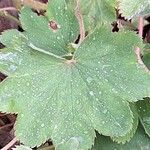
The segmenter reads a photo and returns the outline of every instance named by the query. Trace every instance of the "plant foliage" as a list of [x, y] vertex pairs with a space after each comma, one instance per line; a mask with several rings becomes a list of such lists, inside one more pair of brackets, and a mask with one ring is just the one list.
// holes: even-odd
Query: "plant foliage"
[[146, 15], [150, 13], [150, 1], [148, 0], [131, 0], [130, 2], [127, 0], [119, 0], [119, 7], [120, 11], [124, 17], [125, 16], [127, 19], [131, 19], [139, 15]]
[[140, 125], [135, 135], [131, 141], [123, 145], [121, 144], [117, 144], [112, 141], [109, 137], [105, 137], [103, 136], [97, 135], [97, 139], [96, 137], [94, 148], [93, 146], [92, 150], [115, 150], [113, 149], [118, 150], [131, 150], [129, 149], [136, 150], [141, 150], [141, 149], [145, 150], [149, 150], [150, 146], [150, 140], [146, 134], [145, 133], [142, 127]]
[[[137, 46], [142, 49], [144, 45], [141, 40], [134, 32], [123, 30], [117, 33], [112, 33], [111, 29], [106, 25], [101, 25], [95, 28], [85, 39], [80, 45], [74, 44], [79, 33], [78, 22], [74, 14], [72, 4], [68, 3], [64, 0], [54, 0], [49, 3], [45, 16], [39, 16], [30, 9], [26, 7], [22, 9], [20, 16], [22, 26], [25, 31], [22, 33], [16, 30], [5, 31], [1, 37], [2, 42], [6, 47], [0, 51], [0, 71], [9, 76], [1, 83], [0, 90], [0, 110], [4, 112], [18, 114], [17, 121], [15, 126], [16, 136], [22, 143], [31, 147], [39, 146], [47, 140], [51, 138], [57, 150], [86, 150], [92, 147], [96, 135], [95, 130], [102, 135], [109, 136], [115, 141], [119, 143], [124, 143], [132, 138], [138, 126], [138, 112], [141, 121], [148, 135], [150, 134], [150, 126], [144, 121], [149, 115], [148, 105], [141, 102], [142, 108], [147, 106], [146, 113], [136, 108], [134, 103], [145, 97], [150, 97], [150, 76], [137, 61], [134, 50]], [[104, 19], [105, 21], [109, 20], [110, 15], [107, 6], [113, 6], [114, 2], [95, 1], [92, 4], [95, 9], [94, 15], [101, 14], [97, 21]], [[135, 137], [142, 133], [140, 128]], [[24, 146], [16, 149], [27, 149]], [[130, 14], [125, 15], [129, 18]], [[108, 16], [104, 11], [109, 13]]]

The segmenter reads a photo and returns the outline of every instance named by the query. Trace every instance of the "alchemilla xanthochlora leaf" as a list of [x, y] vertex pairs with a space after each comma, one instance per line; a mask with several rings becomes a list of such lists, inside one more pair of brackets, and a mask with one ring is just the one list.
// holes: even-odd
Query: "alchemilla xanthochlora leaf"
[[[76, 18], [72, 15], [64, 23], [64, 19], [59, 19], [56, 14], [60, 13], [61, 17], [72, 12], [66, 5], [65, 10], [59, 12], [60, 8], [65, 5], [65, 1], [61, 0], [63, 2], [56, 5], [52, 4], [53, 9], [49, 6], [46, 17], [42, 16], [38, 16], [29, 9], [25, 7], [21, 13], [21, 20], [25, 31], [21, 33], [15, 30], [5, 32], [1, 38], [2, 42], [7, 46], [0, 53], [0, 71], [9, 76], [1, 83], [0, 90], [0, 110], [4, 112], [18, 113], [15, 129], [17, 138], [26, 145], [32, 147], [40, 145], [48, 139], [51, 138], [57, 150], [86, 150], [92, 146], [95, 136], [95, 130], [104, 135], [115, 137], [124, 136], [132, 130], [133, 124], [133, 113], [128, 102], [134, 102], [146, 96], [150, 96], [150, 77], [137, 62], [133, 49], [137, 46], [141, 47], [142, 45], [138, 37], [133, 33], [124, 31], [117, 33], [113, 33], [108, 28], [103, 26], [97, 29], [85, 39], [83, 43], [77, 48], [71, 60], [66, 56], [70, 56], [68, 45], [74, 42], [76, 38], [78, 27], [74, 27], [68, 23], [71, 20], [77, 24]], [[49, 26], [49, 20], [60, 26], [55, 30]], [[26, 21], [28, 17], [30, 23]]]
[[131, 0], [130, 2], [127, 0], [118, 0], [120, 13], [126, 18], [129, 19], [131, 19], [139, 15], [146, 15], [150, 13], [150, 1], [148, 0]]
[[103, 150], [141, 150], [141, 149], [145, 150], [149, 150], [150, 148], [150, 139], [145, 133], [144, 129], [140, 126], [139, 126], [134, 136], [131, 140], [132, 141], [125, 143], [127, 144], [118, 144], [112, 141], [109, 137], [105, 137], [97, 134], [97, 138], [95, 139], [95, 143], [92, 149], [93, 150], [99, 150], [101, 148]]
[[111, 137], [111, 139], [115, 142], [123, 144], [125, 144], [125, 143], [130, 141], [133, 137], [137, 129], [139, 121], [138, 114], [136, 107], [136, 105], [131, 103], [130, 102], [130, 107], [133, 113], [133, 119], [132, 130], [131, 128], [130, 133], [129, 131], [126, 135], [118, 137]]
[[98, 25], [103, 24], [110, 24], [116, 20], [115, 1], [116, 2], [115, 0], [89, 0], [87, 3], [87, 0], [82, 0], [81, 5], [81, 7], [83, 10], [84, 19], [87, 27], [88, 28], [91, 30], [91, 28], [93, 28]]
[[138, 101], [137, 104], [139, 115], [139, 116], [141, 123], [143, 126], [145, 130], [145, 132], [150, 138], [150, 108], [149, 110], [150, 106], [150, 98], [145, 98], [144, 101]]
[[[49, 52], [55, 52], [55, 54], [63, 56], [67, 53], [67, 48], [69, 43], [74, 42], [74, 41], [78, 36], [79, 31], [78, 24], [78, 23], [74, 14], [74, 11], [69, 8], [65, 1], [66, 0], [62, 0], [58, 1], [54, 0], [52, 2], [48, 2], [50, 3], [48, 7], [47, 13], [47, 17], [39, 16], [31, 11], [30, 9], [24, 9], [21, 14], [20, 19], [22, 23], [23, 28], [26, 32], [26, 38], [28, 38], [30, 45], [30, 43], [35, 46], [45, 50]], [[54, 29], [58, 29], [57, 32], [54, 30], [50, 30], [50, 28]]]
[[143, 54], [143, 60], [149, 70], [150, 70], [150, 44], [149, 43], [145, 46]]
[[[80, 5], [84, 20], [85, 28], [92, 31], [96, 26], [103, 24], [107, 24], [111, 25], [115, 20], [116, 22], [117, 17], [116, 16], [116, 12], [115, 7], [117, 3], [116, 0], [82, 0]], [[74, 1], [71, 1], [67, 0], [67, 3], [71, 3], [74, 7]]]

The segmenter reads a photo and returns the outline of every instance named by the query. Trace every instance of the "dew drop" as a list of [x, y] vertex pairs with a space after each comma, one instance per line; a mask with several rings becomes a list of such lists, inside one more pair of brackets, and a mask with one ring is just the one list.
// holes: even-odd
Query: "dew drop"
[[29, 84], [31, 83], [27, 82], [27, 86], [31, 85]]
[[43, 124], [45, 123], [41, 124], [41, 128], [42, 127], [46, 126]]
[[105, 121], [102, 121], [102, 124], [105, 124]]
[[96, 99], [97, 103], [99, 100], [97, 97]]
[[100, 90], [99, 92], [100, 96], [102, 93]]
[[54, 129], [55, 131], [58, 127], [56, 124], [54, 127]]
[[16, 71], [17, 67], [18, 66], [10, 65], [9, 70], [10, 71], [14, 71], [12, 72]]
[[84, 134], [88, 134], [88, 131], [84, 131]]
[[60, 40], [60, 37], [58, 35], [57, 39]]
[[108, 79], [105, 79], [106, 82], [108, 82]]
[[24, 114], [21, 114], [21, 117], [24, 117]]
[[88, 83], [91, 83], [93, 79], [90, 77], [88, 77], [87, 80]]
[[77, 100], [77, 104], [81, 103], [79, 102], [81, 101]]
[[88, 93], [92, 96], [95, 94], [93, 93], [95, 92], [91, 91]]
[[103, 112], [105, 115], [107, 113], [107, 109], [104, 109]]

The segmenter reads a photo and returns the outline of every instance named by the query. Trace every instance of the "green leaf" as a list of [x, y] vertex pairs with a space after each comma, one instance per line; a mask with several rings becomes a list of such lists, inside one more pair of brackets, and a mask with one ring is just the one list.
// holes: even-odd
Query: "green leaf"
[[112, 141], [109, 137], [105, 137], [103, 136], [97, 135], [97, 137], [95, 141], [95, 143], [92, 149], [93, 150], [142, 150], [140, 149], [145, 150], [149, 150], [150, 148], [150, 139], [145, 133], [142, 127], [140, 125], [136, 133], [130, 142], [129, 142], [125, 144], [118, 144]]
[[[84, 20], [85, 27], [87, 31], [93, 31], [93, 29], [97, 26], [99, 26], [103, 24], [110, 24], [116, 20], [116, 12], [115, 10], [116, 0], [83, 0], [79, 2], [81, 3], [80, 4], [81, 10]], [[70, 2], [73, 6], [72, 8], [75, 9], [74, 6], [75, 4], [74, 1], [67, 1], [70, 5]]]
[[119, 6], [120, 14], [121, 12], [123, 16], [128, 19], [131, 19], [139, 15], [145, 15], [149, 13], [150, 11], [150, 1], [148, 0], [131, 0], [129, 5], [129, 1], [127, 0], [119, 0]]
[[[79, 33], [78, 27], [78, 23], [74, 14], [70, 9], [66, 3], [65, 0], [59, 0], [59, 5], [57, 0], [52, 0], [54, 1], [48, 3], [51, 3], [48, 5], [47, 16], [39, 16], [31, 11], [29, 8], [26, 8], [21, 11], [20, 19], [22, 24], [23, 28], [26, 32], [25, 37], [29, 40], [28, 45], [33, 45], [42, 49], [46, 50], [46, 51], [54, 53], [58, 55], [66, 55], [68, 52], [67, 45], [75, 41]], [[50, 26], [51, 21], [57, 24], [57, 30], [53, 30]]]
[[148, 68], [150, 71], [150, 44], [147, 44], [144, 50], [143, 55], [143, 60], [145, 64]]
[[129, 142], [134, 135], [137, 129], [139, 121], [138, 116], [137, 110], [135, 104], [130, 104], [130, 107], [133, 113], [133, 123], [131, 131], [124, 136], [120, 137], [111, 137], [114, 142], [125, 144], [127, 142]]
[[[33, 147], [40, 144], [51, 137], [55, 145], [60, 149], [65, 146], [73, 149], [74, 145], [76, 145], [76, 149], [88, 149], [92, 144], [95, 136], [94, 129], [105, 135], [114, 136], [122, 136], [131, 130], [132, 124], [132, 113], [126, 101], [121, 98], [121, 97], [136, 101], [135, 95], [138, 97], [142, 97], [148, 94], [149, 89], [146, 89], [149, 80], [144, 80], [149, 78], [137, 65], [132, 46], [135, 43], [140, 41], [138, 39], [133, 33], [129, 32], [125, 33], [113, 34], [106, 28], [102, 27], [89, 36], [77, 51], [75, 55], [77, 63], [69, 63], [69, 61], [56, 58], [30, 48], [25, 41], [24, 36], [19, 38], [20, 42], [15, 38], [18, 33], [14, 34], [14, 48], [12, 47], [4, 50], [6, 55], [3, 60], [4, 53], [1, 51], [1, 67], [6, 64], [8, 67], [6, 72], [9, 72], [9, 76], [5, 81], [1, 83], [0, 92], [0, 101], [1, 103], [0, 110], [10, 112], [15, 112], [19, 114], [17, 119], [16, 128], [16, 135], [25, 144]], [[129, 42], [127, 42], [125, 49], [124, 47], [125, 43], [122, 41], [128, 37]], [[11, 69], [11, 65], [15, 65], [15, 70]], [[124, 58], [120, 58], [119, 55], [124, 56]], [[130, 71], [128, 75], [125, 70]], [[4, 37], [3, 41], [8, 38]], [[109, 37], [104, 36], [109, 34]], [[126, 48], [130, 49], [127, 52]], [[133, 82], [126, 82], [130, 80]], [[16, 61], [18, 59], [20, 63]]]
[[116, 20], [115, 4], [115, 0], [104, 0], [106, 1], [102, 0], [89, 0], [87, 3], [87, 0], [83, 0], [81, 3], [81, 8], [83, 9], [83, 13], [85, 20], [88, 17], [90, 26], [95, 26], [99, 24], [105, 23], [109, 24], [108, 23], [112, 24], [111, 23]]
[[145, 131], [148, 135], [150, 138], [150, 98], [145, 98], [145, 100], [143, 101], [138, 101], [137, 103], [139, 114], [140, 120], [145, 130]]
[[[7, 73], [8, 77], [1, 83], [0, 90], [0, 110], [4, 112], [10, 112], [18, 114], [17, 120], [15, 128], [17, 138], [23, 143], [32, 147], [40, 145], [48, 139], [51, 138], [57, 150], [64, 150], [68, 149], [75, 150], [89, 149], [94, 142], [95, 134], [95, 130], [104, 135], [113, 137], [124, 136], [131, 130], [133, 121], [133, 114], [129, 106], [128, 101], [136, 101], [150, 94], [150, 76], [137, 64], [134, 52], [134, 47], [137, 46], [141, 47], [143, 46], [138, 36], [131, 32], [121, 32], [113, 34], [107, 27], [102, 27], [97, 29], [90, 35], [89, 35], [77, 50], [74, 55], [73, 60], [68, 60], [60, 56], [59, 44], [57, 44], [51, 52], [51, 46], [40, 43], [40, 46], [36, 45], [41, 38], [37, 38], [35, 41], [28, 35], [30, 30], [22, 33], [13, 30], [4, 33], [1, 39], [7, 47], [0, 52], [0, 71]], [[26, 17], [30, 18], [30, 12], [33, 13], [28, 9], [24, 9], [22, 13], [23, 17], [27, 11]], [[47, 36], [43, 35], [48, 33], [46, 29], [41, 36], [43, 40], [47, 40]], [[56, 32], [49, 32], [51, 37], [55, 36]], [[36, 15], [32, 16], [38, 20]], [[60, 43], [65, 39], [60, 39]], [[29, 43], [33, 43], [32, 47]], [[61, 51], [65, 51], [62, 47]], [[69, 40], [66, 48], [70, 42]]]
[[11, 149], [13, 150], [32, 150], [32, 149], [23, 145], [19, 145], [21, 146], [16, 146], [16, 148]]
[[[107, 91], [102, 92], [104, 96], [106, 95], [105, 99], [109, 99], [104, 103], [102, 98], [99, 102], [99, 98], [89, 97], [92, 92], [89, 88], [90, 87], [89, 82], [90, 78], [84, 80], [84, 78], [79, 74], [81, 73], [77, 66], [71, 64], [67, 64], [61, 60], [49, 56], [29, 48], [23, 41], [20, 44], [18, 43], [18, 47], [14, 49], [7, 49], [8, 53], [13, 55], [5, 56], [5, 59], [1, 59], [1, 64], [7, 64], [10, 74], [8, 78], [1, 84], [0, 93], [1, 110], [9, 112], [16, 112], [19, 114], [17, 119], [16, 130], [17, 137], [24, 143], [33, 147], [42, 143], [46, 140], [51, 137], [56, 147], [60, 148], [65, 146], [73, 149], [75, 142], [77, 149], [85, 149], [90, 148], [94, 140], [95, 134], [94, 128], [98, 129], [106, 134], [119, 135], [125, 134], [132, 122], [132, 116], [129, 108], [126, 102], [121, 100], [117, 96], [113, 98], [116, 102], [115, 104], [111, 95], [107, 97]], [[13, 65], [17, 65], [15, 70], [10, 69], [9, 63]], [[20, 58], [21, 62], [16, 64], [16, 60]], [[119, 107], [124, 109], [118, 110], [114, 109]], [[4, 56], [2, 52], [0, 56]], [[118, 128], [118, 132], [114, 131]], [[106, 128], [102, 129], [104, 125]], [[15, 56], [15, 59], [11, 59]], [[110, 129], [114, 127], [114, 130]]]

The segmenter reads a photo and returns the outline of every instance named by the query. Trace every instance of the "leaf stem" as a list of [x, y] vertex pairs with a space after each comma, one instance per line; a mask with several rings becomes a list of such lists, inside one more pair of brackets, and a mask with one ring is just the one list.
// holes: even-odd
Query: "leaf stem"
[[11, 124], [3, 125], [1, 128], [0, 126], [0, 130], [2, 130], [6, 128], [10, 127], [14, 125], [14, 123], [9, 123]]
[[75, 11], [75, 15], [78, 21], [80, 30], [80, 36], [79, 45], [82, 43], [85, 38], [85, 31], [83, 17], [81, 13], [80, 6], [80, 0], [76, 0], [76, 6]]
[[6, 146], [1, 149], [2, 150], [8, 150], [9, 149], [18, 141], [16, 137], [11, 141], [6, 145]]
[[14, 7], [3, 7], [5, 8], [0, 8], [0, 16], [7, 17], [7, 18], [12, 20], [16, 22], [20, 27], [21, 25], [21, 24], [19, 20], [15, 17], [7, 12], [8, 11], [19, 11]]
[[17, 18], [10, 14], [6, 11], [2, 11], [2, 13], [0, 10], [0, 16], [5, 17], [16, 22], [20, 27], [21, 25], [21, 24], [19, 20]]
[[0, 11], [10, 11], [8, 10], [12, 11], [16, 11], [18, 10], [14, 7], [3, 7], [5, 8], [0, 8]]
[[144, 20], [142, 16], [140, 16], [138, 22], [138, 27], [139, 35], [142, 39], [143, 34]]
[[38, 1], [32, 0], [21, 0], [23, 6], [24, 5], [28, 6], [34, 9], [39, 11], [42, 10], [46, 10], [47, 8], [47, 4], [42, 3]]
[[[142, 58], [141, 57], [141, 49], [138, 47], [136, 47], [135, 52], [137, 59], [138, 63], [144, 68], [146, 72], [149, 72], [149, 70], [143, 62]], [[143, 30], [144, 24], [144, 20], [142, 16], [139, 16], [138, 25], [139, 37], [141, 37], [142, 39], [143, 35]]]

